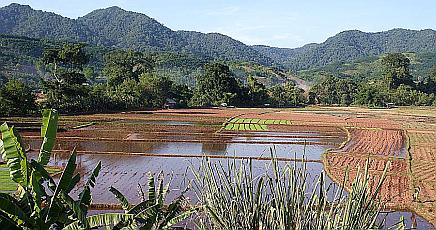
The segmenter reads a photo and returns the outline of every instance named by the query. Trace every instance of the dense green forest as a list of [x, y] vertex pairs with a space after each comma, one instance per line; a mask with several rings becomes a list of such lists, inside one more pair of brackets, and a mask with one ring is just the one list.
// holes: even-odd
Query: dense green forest
[[[65, 113], [90, 112], [99, 112], [151, 108], [161, 108], [168, 100], [176, 102], [178, 107], [195, 106], [215, 106], [225, 103], [238, 106], [263, 106], [267, 104], [283, 106], [299, 106], [305, 104], [302, 90], [297, 88], [292, 81], [288, 81], [285, 74], [276, 69], [252, 63], [227, 63], [202, 60], [192, 56], [166, 52], [137, 52], [132, 50], [112, 49], [89, 47], [82, 43], [61, 43], [11, 36], [2, 36], [3, 47], [2, 52], [3, 64], [2, 69], [5, 76], [0, 89], [0, 106], [15, 108], [2, 110], [5, 115], [33, 114], [40, 107], [56, 108]], [[177, 71], [189, 70], [195, 84], [181, 83], [174, 76], [182, 77]], [[16, 74], [16, 67], [22, 68], [22, 66], [32, 66], [34, 71], [28, 73]], [[277, 85], [268, 88], [259, 79]], [[40, 94], [36, 103], [36, 93]]]
[[436, 52], [436, 31], [428, 29], [419, 31], [403, 29], [395, 29], [384, 32], [368, 33], [356, 30], [345, 31], [327, 39], [325, 42], [318, 44], [309, 44], [299, 48], [293, 49], [289, 49], [261, 46], [254, 46], [255, 49], [267, 56], [272, 58], [283, 66], [295, 71], [320, 67], [337, 62], [346, 62], [355, 61], [364, 58], [377, 56], [387, 53], [405, 52], [426, 53]]
[[358, 31], [344, 31], [320, 44], [311, 44], [295, 49], [278, 48], [262, 46], [248, 46], [227, 36], [215, 33], [207, 34], [189, 31], [173, 31], [146, 15], [127, 11], [114, 7], [94, 11], [77, 19], [70, 19], [51, 13], [34, 10], [28, 6], [12, 4], [0, 9], [0, 19], [4, 22], [0, 27], [0, 44], [0, 105], [3, 115], [15, 115], [32, 114], [41, 108], [55, 108], [64, 113], [88, 113], [151, 108], [161, 108], [169, 103], [179, 107], [218, 106], [222, 104], [245, 107], [296, 107], [311, 104], [338, 105], [363, 105], [373, 107], [383, 107], [389, 104], [404, 105], [435, 105], [436, 81], [436, 57], [435, 30], [418, 31], [398, 29], [377, 33], [366, 33]]
[[[383, 69], [382, 60], [387, 54], [382, 54], [384, 55], [368, 57], [351, 62], [337, 62], [326, 65], [322, 67], [303, 70], [297, 72], [298, 77], [310, 81], [317, 81], [321, 77], [327, 75], [332, 75], [341, 78], [349, 78], [357, 81], [380, 80], [383, 74]], [[410, 70], [414, 80], [419, 81], [425, 79], [432, 67], [436, 66], [436, 53], [422, 52], [424, 53], [403, 53], [410, 61]]]
[[349, 62], [369, 57], [374, 57], [387, 53], [403, 52], [426, 53], [436, 52], [436, 31], [430, 29], [418, 31], [414, 30], [398, 29], [375, 33], [367, 33], [355, 30], [342, 32], [319, 44], [309, 44], [302, 47], [293, 49], [262, 46], [248, 46], [230, 37], [216, 33], [202, 33], [191, 31], [174, 31], [144, 14], [126, 11], [118, 7], [113, 7], [97, 10], [77, 19], [70, 19], [53, 13], [35, 10], [28, 6], [16, 4], [11, 5], [0, 8], [0, 34], [10, 34], [35, 38], [44, 38], [75, 42], [83, 42], [95, 46], [130, 49], [140, 51], [160, 51], [192, 54], [202, 59], [212, 59], [218, 61], [247, 61], [296, 71], [322, 67], [329, 64], [341, 62]]
[[[41, 59], [44, 49], [48, 49], [62, 46], [65, 42], [51, 39], [39, 39], [10, 35], [0, 35], [0, 82], [4, 83], [9, 79], [16, 79], [28, 83], [33, 87], [39, 88], [40, 78], [47, 74], [42, 67]], [[154, 66], [154, 71], [169, 78], [175, 82], [193, 87], [197, 76], [203, 74], [203, 65], [214, 60], [210, 58], [204, 58], [190, 53], [163, 51], [149, 51], [144, 53], [148, 55], [153, 60]], [[231, 61], [227, 61], [233, 74], [243, 82], [247, 81], [248, 76], [253, 76], [267, 86], [271, 86], [277, 83], [283, 83], [291, 78], [296, 78], [282, 69], [271, 67], [251, 62]], [[84, 67], [86, 75], [95, 82], [105, 82], [106, 78], [100, 74], [104, 64], [104, 56], [108, 53], [122, 49], [111, 48], [109, 47], [88, 45], [82, 48], [89, 56], [89, 61]]]
[[[34, 114], [40, 108], [55, 108], [64, 113], [89, 113], [150, 108], [162, 108], [169, 102], [178, 107], [218, 106], [223, 104], [244, 107], [261, 107], [265, 106], [282, 107], [297, 107], [309, 104], [340, 105], [364, 105], [372, 107], [382, 107], [390, 103], [401, 105], [436, 105], [436, 68], [434, 67], [425, 75], [418, 79], [412, 75], [410, 58], [400, 53], [389, 54], [382, 57], [380, 63], [380, 72], [373, 79], [362, 81], [351, 78], [340, 78], [324, 73], [307, 93], [277, 69], [265, 67], [257, 64], [246, 63], [200, 62], [190, 62], [190, 58], [171, 53], [151, 53], [117, 49], [97, 54], [103, 57], [95, 58], [95, 48], [86, 49], [86, 43], [72, 43], [56, 44], [30, 39], [31, 46], [41, 47], [42, 54], [39, 58], [26, 47], [22, 61], [36, 64], [35, 69], [41, 73], [38, 84], [32, 84], [11, 76], [3, 81], [0, 86], [0, 106], [3, 116]], [[197, 66], [200, 70], [195, 76], [195, 86], [174, 81], [166, 68], [171, 69], [175, 62], [179, 66], [187, 65], [188, 69]], [[266, 86], [259, 80], [268, 76], [272, 79], [280, 79], [283, 81]], [[94, 57], [94, 66], [90, 63]], [[10, 66], [17, 66], [13, 62]]]
[[412, 62], [406, 55], [399, 53], [386, 54], [379, 60], [375, 61], [379, 66], [375, 72], [372, 66], [362, 68], [365, 73], [370, 72], [370, 78], [366, 79], [349, 77], [344, 78], [336, 77], [328, 73], [324, 72], [317, 76], [317, 81], [310, 90], [308, 97], [308, 103], [312, 103], [332, 105], [365, 105], [371, 107], [382, 107], [386, 106], [390, 103], [397, 105], [409, 105], [426, 106], [431, 105], [436, 106], [436, 65], [422, 76], [414, 77], [410, 67]]

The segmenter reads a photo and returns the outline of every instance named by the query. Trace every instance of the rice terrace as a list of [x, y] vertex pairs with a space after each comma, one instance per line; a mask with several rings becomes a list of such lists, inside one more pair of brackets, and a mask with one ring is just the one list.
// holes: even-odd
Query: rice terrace
[[[198, 166], [201, 158], [206, 156], [214, 160], [242, 159], [251, 159], [256, 168], [268, 163], [271, 158], [270, 150], [274, 149], [277, 160], [298, 163], [305, 161], [312, 180], [324, 170], [328, 173], [327, 182], [340, 184], [346, 172], [351, 178], [355, 177], [358, 167], [363, 167], [368, 158], [371, 183], [375, 183], [383, 172], [386, 162], [392, 162], [379, 194], [386, 203], [385, 211], [391, 211], [387, 219], [387, 223], [394, 224], [402, 214], [408, 226], [420, 229], [431, 229], [436, 223], [436, 196], [435, 171], [436, 110], [432, 109], [409, 110], [405, 108], [386, 110], [381, 110], [346, 107], [310, 107], [305, 109], [188, 109], [143, 111], [122, 113], [70, 116], [62, 116], [59, 125], [59, 130], [49, 167], [54, 169], [64, 167], [72, 148], [76, 147], [78, 171], [87, 178], [98, 161], [102, 162], [101, 175], [93, 191], [93, 209], [120, 209], [117, 201], [108, 190], [108, 185], [118, 189], [130, 200], [138, 202], [136, 192], [138, 183], [146, 184], [147, 171], [156, 172], [162, 171], [172, 180], [171, 184], [181, 188], [192, 176], [188, 171], [189, 167]], [[23, 117], [4, 120], [18, 128], [31, 153], [37, 154], [41, 141], [39, 134], [39, 119]], [[0, 189], [5, 190], [14, 190], [12, 183], [2, 183]], [[188, 196], [195, 201], [195, 195], [188, 192]], [[2, 176], [2, 181], [8, 176]], [[170, 196], [176, 196], [176, 191]]]

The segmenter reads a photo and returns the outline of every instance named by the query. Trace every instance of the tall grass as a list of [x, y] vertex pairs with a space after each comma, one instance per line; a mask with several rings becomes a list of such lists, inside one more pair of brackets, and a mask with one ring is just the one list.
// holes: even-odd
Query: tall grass
[[[274, 157], [260, 176], [253, 173], [255, 169], [251, 160], [244, 161], [230, 160], [224, 165], [219, 161], [213, 162], [209, 159], [205, 159], [198, 169], [194, 169], [194, 189], [203, 208], [203, 213], [199, 215], [201, 220], [199, 227], [205, 229], [277, 229], [282, 230], [287, 229], [342, 229], [346, 230], [367, 229], [381, 229], [380, 216], [383, 205], [378, 196], [382, 184], [385, 178], [389, 163], [385, 168], [382, 176], [375, 188], [370, 187], [370, 176], [368, 170], [368, 162], [364, 169], [359, 169], [359, 173], [352, 183], [350, 194], [345, 192], [341, 187], [326, 186], [325, 174], [321, 173], [317, 178], [314, 188], [310, 191], [309, 186], [308, 171], [303, 161], [298, 167], [296, 163], [279, 163]], [[345, 175], [343, 184], [350, 183]]]

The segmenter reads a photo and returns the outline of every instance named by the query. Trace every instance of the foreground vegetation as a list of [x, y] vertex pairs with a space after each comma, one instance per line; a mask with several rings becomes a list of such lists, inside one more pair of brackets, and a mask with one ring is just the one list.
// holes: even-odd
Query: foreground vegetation
[[134, 227], [139, 225], [143, 229], [166, 229], [190, 215], [196, 209], [185, 211], [181, 209], [184, 199], [183, 194], [167, 207], [163, 205], [169, 185], [164, 187], [162, 177], [158, 181], [158, 190], [154, 187], [155, 179], [150, 173], [148, 187], [149, 187], [147, 200], [143, 194], [141, 203], [135, 206], [131, 206], [125, 197], [114, 188], [110, 190], [120, 201], [126, 213], [109, 213], [87, 216], [92, 200], [91, 188], [95, 186], [97, 178], [101, 169], [101, 162], [96, 166], [81, 189], [77, 200], [72, 198], [70, 194], [81, 179], [80, 174], [75, 174], [77, 165], [76, 161], [77, 153], [73, 151], [57, 183], [54, 179], [43, 167], [49, 162], [54, 144], [57, 130], [58, 114], [56, 110], [45, 110], [43, 114], [43, 121], [41, 131], [41, 136], [43, 140], [37, 160], [29, 160], [22, 141], [19, 135], [13, 127], [8, 127], [7, 122], [0, 126], [2, 137], [0, 144], [0, 152], [9, 169], [10, 177], [19, 186], [14, 194], [0, 193], [0, 221], [4, 229], [88, 229], [112, 225], [115, 230], [128, 226]]
[[[202, 219], [201, 228], [206, 229], [335, 229], [379, 229], [383, 227], [383, 222], [380, 213], [384, 207], [377, 196], [385, 177], [388, 164], [378, 184], [372, 189], [369, 185], [369, 177], [368, 164], [353, 181], [350, 194], [346, 195], [343, 189], [326, 186], [324, 172], [319, 176], [315, 186], [312, 191], [308, 191], [308, 185], [311, 181], [304, 162], [301, 162], [301, 166], [280, 163], [273, 159], [261, 175], [254, 175], [255, 168], [252, 161], [237, 162], [229, 160], [226, 165], [217, 162], [213, 163], [208, 160], [203, 162], [200, 168], [196, 172], [196, 190], [206, 213], [206, 219]], [[401, 221], [396, 229], [404, 229], [404, 225]], [[344, 178], [343, 183], [349, 183], [348, 179]]]

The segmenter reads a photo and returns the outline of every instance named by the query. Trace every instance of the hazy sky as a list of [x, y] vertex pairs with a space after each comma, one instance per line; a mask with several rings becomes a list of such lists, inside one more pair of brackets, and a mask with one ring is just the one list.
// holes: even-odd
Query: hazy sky
[[203, 32], [216, 32], [223, 33], [250, 45], [259, 44], [291, 48], [314, 42], [319, 43], [343, 30], [356, 29], [368, 32], [384, 31], [394, 28], [423, 29], [429, 28], [436, 29], [436, 0], [301, 0], [297, 1], [293, 0], [202, 0], [100, 0], [36, 0], [30, 1], [18, 0], [14, 1], [0, 0], [0, 6], [8, 5], [13, 2], [27, 4], [36, 9], [54, 12], [70, 18], [76, 18], [84, 15], [95, 9], [104, 8], [115, 5], [127, 10], [143, 13], [157, 20], [173, 30], [193, 30]]

